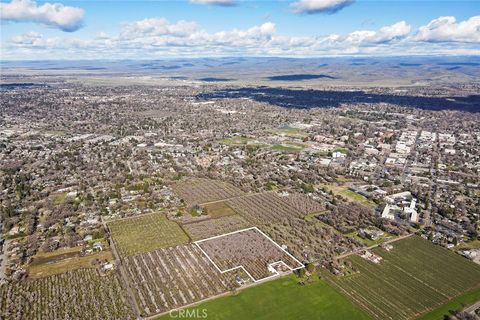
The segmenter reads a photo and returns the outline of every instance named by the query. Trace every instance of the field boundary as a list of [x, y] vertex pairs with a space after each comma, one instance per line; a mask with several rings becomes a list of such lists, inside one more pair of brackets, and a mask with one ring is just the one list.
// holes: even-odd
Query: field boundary
[[286, 187], [282, 187], [274, 190], [270, 190], [259, 192], [249, 193], [245, 193], [242, 195], [235, 196], [223, 199], [210, 201], [199, 203], [197, 204], [200, 206], [217, 203], [220, 202], [226, 202], [230, 200], [234, 200], [234, 199], [251, 197], [256, 195], [272, 193], [276, 193], [279, 191], [285, 190], [289, 190], [291, 188]]
[[[221, 274], [226, 273], [235, 270], [241, 269], [251, 278], [254, 283], [260, 282], [277, 277], [281, 275], [281, 273], [274, 269], [274, 265], [282, 264], [288, 268], [292, 272], [304, 268], [303, 263], [301, 262], [287, 251], [279, 245], [267, 235], [258, 228], [257, 226], [247, 228], [204, 239], [193, 242], [207, 258], [215, 267]], [[246, 270], [243, 265], [238, 266], [225, 270], [221, 270], [217, 265], [210, 257], [201, 247], [199, 243], [215, 239], [250, 230], [255, 230], [257, 231], [271, 242], [278, 248], [285, 253], [296, 262], [301, 265], [301, 267], [293, 268], [289, 266], [282, 260], [276, 261], [268, 264], [267, 267], [270, 272], [274, 273], [273, 275], [257, 280]]]

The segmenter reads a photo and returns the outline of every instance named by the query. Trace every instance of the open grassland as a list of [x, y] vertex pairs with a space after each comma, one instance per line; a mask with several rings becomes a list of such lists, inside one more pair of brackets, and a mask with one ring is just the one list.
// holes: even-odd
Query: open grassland
[[329, 191], [332, 191], [334, 194], [342, 196], [350, 200], [350, 201], [354, 201], [369, 207], [373, 208], [377, 206], [374, 202], [368, 199], [362, 195], [348, 189], [348, 187], [344, 186], [337, 185], [331, 184], [324, 184], [319, 187], [323, 187]]
[[28, 274], [30, 278], [38, 278], [64, 273], [68, 271], [83, 268], [96, 268], [93, 264], [94, 260], [103, 261], [105, 260], [110, 261], [114, 260], [110, 250], [106, 250], [100, 252], [84, 256], [80, 256], [76, 254], [68, 256], [61, 255], [57, 257], [51, 256], [52, 259], [38, 259], [34, 258], [33, 262], [28, 266]]
[[29, 319], [37, 319], [41, 320], [60, 319], [97, 320], [136, 319], [127, 301], [126, 290], [115, 272], [101, 278], [94, 269], [80, 269], [40, 279], [9, 282], [0, 286], [0, 319], [18, 320]]
[[365, 260], [358, 256], [352, 256], [348, 258], [358, 272], [346, 277], [326, 275], [329, 280], [342, 292], [360, 305], [376, 319], [412, 319], [437, 308], [450, 301], [470, 291], [480, 287], [480, 266], [479, 266], [444, 248], [435, 245], [418, 237], [413, 237], [393, 243], [394, 248], [390, 253], [378, 247], [373, 251], [382, 256], [384, 260], [378, 265]]
[[[291, 320], [308, 320], [317, 319], [340, 320], [350, 319], [361, 320], [369, 319], [368, 315], [354, 305], [326, 283], [317, 279], [303, 286], [299, 286], [297, 277], [292, 275], [243, 290], [238, 293], [203, 303], [188, 310], [192, 311], [205, 309], [209, 320], [249, 320], [253, 319], [272, 320], [282, 319]], [[155, 319], [160, 320], [173, 319], [169, 314]], [[179, 313], [172, 313], [173, 317]]]
[[203, 206], [202, 206], [204, 209], [206, 214], [213, 218], [218, 218], [226, 216], [235, 215], [236, 213], [235, 211], [224, 202], [213, 202], [215, 203], [210, 203]]
[[189, 239], [187, 235], [177, 223], [169, 220], [161, 213], [156, 213], [130, 218], [111, 221], [108, 224], [113, 239], [117, 245], [119, 251], [122, 256], [129, 256], [154, 250], [159, 248], [188, 243]]
[[193, 205], [230, 198], [243, 195], [244, 192], [230, 184], [215, 180], [195, 178], [196, 179], [189, 179], [184, 181], [178, 182], [172, 186], [175, 192], [189, 205]]

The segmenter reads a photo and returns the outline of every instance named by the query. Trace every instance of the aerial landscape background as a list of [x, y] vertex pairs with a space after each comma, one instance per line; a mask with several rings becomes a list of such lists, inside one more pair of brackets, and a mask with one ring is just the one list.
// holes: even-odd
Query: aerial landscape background
[[180, 0], [176, 1], [0, 0], [0, 319], [27, 320], [93, 319], [104, 320], [204, 319], [219, 320], [267, 319], [480, 320], [480, 8], [478, 0], [449, 1], [345, 0]]

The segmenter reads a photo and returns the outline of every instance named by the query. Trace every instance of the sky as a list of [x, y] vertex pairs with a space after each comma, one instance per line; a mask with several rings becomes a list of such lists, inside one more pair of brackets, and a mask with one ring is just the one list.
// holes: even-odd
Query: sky
[[282, 0], [260, 1], [230, 0], [182, 0], [172, 1], [90, 0], [68, 1], [0, 0], [0, 23], [1, 47], [0, 56], [1, 60], [44, 59], [147, 59], [189, 57], [256, 56], [313, 57], [355, 55], [480, 55], [480, 0], [435, 1], [431, 0], [414, 1], [410, 0]]

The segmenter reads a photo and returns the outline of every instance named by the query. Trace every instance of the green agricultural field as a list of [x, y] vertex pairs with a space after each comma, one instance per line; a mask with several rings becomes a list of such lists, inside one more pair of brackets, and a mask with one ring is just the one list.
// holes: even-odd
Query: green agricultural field
[[444, 320], [446, 315], [450, 315], [451, 311], [463, 310], [464, 308], [473, 304], [480, 300], [480, 288], [474, 290], [452, 300], [448, 303], [418, 318], [418, 320]]
[[[368, 315], [357, 307], [322, 280], [315, 279], [312, 283], [301, 286], [297, 284], [298, 278], [292, 275], [287, 277], [275, 280], [241, 291], [235, 295], [231, 295], [206, 302], [191, 308], [187, 311], [193, 312], [197, 310], [201, 315], [204, 308], [209, 320], [249, 320], [253, 319], [272, 320], [282, 319], [303, 320], [322, 319], [335, 320], [354, 319], [358, 320], [369, 319]], [[179, 313], [172, 313], [172, 318], [167, 314], [155, 320], [173, 319]]]
[[480, 266], [444, 248], [435, 245], [418, 237], [413, 237], [393, 243], [393, 251], [388, 252], [380, 248], [372, 250], [385, 259], [378, 265], [353, 255], [348, 258], [358, 272], [344, 277], [325, 274], [326, 278], [343, 293], [357, 303], [375, 319], [413, 319], [436, 309], [473, 290], [480, 288]]
[[108, 223], [109, 228], [111, 231], [112, 237], [116, 244], [119, 251], [122, 256], [129, 256], [154, 250], [159, 248], [188, 243], [189, 239], [187, 235], [177, 223], [169, 220], [161, 213], [156, 213], [152, 214], [144, 215], [138, 217], [115, 220]]

